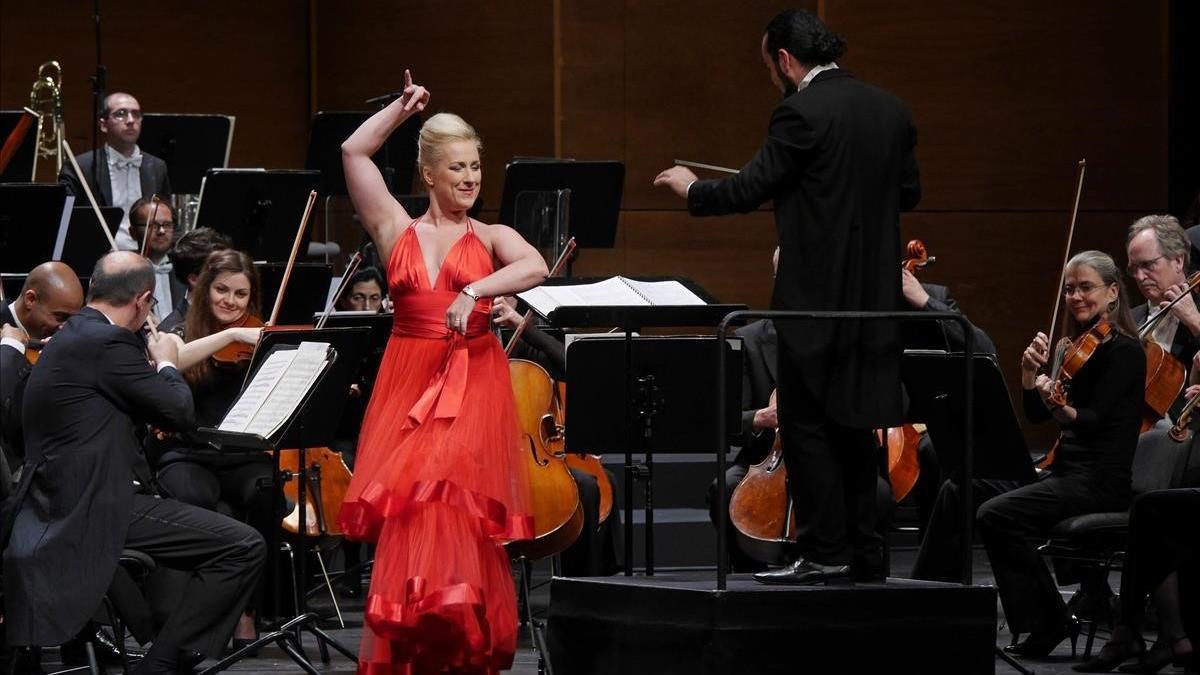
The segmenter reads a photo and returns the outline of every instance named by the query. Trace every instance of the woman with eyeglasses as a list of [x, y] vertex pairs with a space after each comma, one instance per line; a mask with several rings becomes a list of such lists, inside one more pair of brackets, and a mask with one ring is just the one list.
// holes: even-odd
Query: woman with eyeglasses
[[[1109, 329], [1091, 356], [1061, 391], [1052, 367], [1064, 346], [1050, 346], [1048, 335], [1037, 333], [1022, 354], [1020, 363], [1024, 413], [1032, 423], [1054, 421], [1062, 431], [1051, 469], [1031, 483], [978, 479], [972, 482], [977, 509], [977, 529], [986, 548], [1008, 625], [1014, 635], [1028, 633], [1026, 640], [1005, 649], [1022, 656], [1046, 656], [1066, 638], [1071, 638], [1073, 654], [1080, 623], [1068, 610], [1049, 571], [1032, 542], [1043, 539], [1055, 525], [1066, 518], [1087, 513], [1122, 511], [1129, 507], [1131, 495], [1131, 464], [1140, 429], [1146, 366], [1144, 351], [1138, 339], [1118, 266], [1110, 256], [1098, 251], [1085, 251], [1073, 256], [1066, 265], [1063, 288], [1065, 307], [1061, 334], [1073, 340], [1106, 322]], [[949, 480], [942, 487], [913, 572], [914, 578], [957, 582], [961, 534], [955, 526], [959, 515], [957, 487]]]

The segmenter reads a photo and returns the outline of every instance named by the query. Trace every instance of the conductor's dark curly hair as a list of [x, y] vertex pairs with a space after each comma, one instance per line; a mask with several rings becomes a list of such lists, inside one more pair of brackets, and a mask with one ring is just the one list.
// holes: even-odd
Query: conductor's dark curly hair
[[803, 65], [809, 67], [827, 64], [841, 57], [846, 51], [846, 42], [841, 36], [833, 32], [812, 12], [805, 10], [789, 10], [776, 15], [768, 24], [765, 31], [766, 37], [766, 47], [773, 61], [778, 61], [778, 49], [784, 49]]

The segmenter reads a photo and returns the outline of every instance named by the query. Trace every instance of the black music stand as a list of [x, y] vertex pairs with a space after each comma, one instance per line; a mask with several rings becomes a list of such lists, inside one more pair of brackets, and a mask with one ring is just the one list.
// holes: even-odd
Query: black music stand
[[[19, 182], [30, 182], [33, 178], [34, 160], [37, 135], [37, 124], [35, 120], [29, 129], [9, 164], [0, 176], [0, 183]], [[0, 145], [5, 141], [25, 113], [23, 110], [2, 110], [0, 114]]]
[[74, 198], [69, 196], [65, 186], [60, 184], [8, 183], [0, 185], [0, 272], [28, 273], [33, 267], [48, 260], [57, 259], [55, 255], [59, 232], [64, 232], [70, 217], [70, 208]]
[[[222, 431], [214, 428], [201, 428], [192, 434], [194, 439], [208, 444], [223, 452], [240, 453], [273, 452], [275, 458], [273, 486], [281, 491], [286, 480], [297, 478], [297, 499], [302, 533], [307, 522], [307, 494], [311, 488], [319, 501], [320, 467], [307, 468], [306, 449], [328, 445], [352, 380], [355, 376], [368, 333], [365, 329], [341, 328], [337, 329], [304, 329], [273, 331], [265, 334], [257, 347], [243, 386], [243, 391], [268, 355], [279, 349], [293, 349], [301, 342], [325, 342], [330, 344], [330, 359], [296, 410], [276, 433], [267, 438], [254, 434]], [[237, 662], [256, 653], [266, 644], [275, 643], [307, 674], [320, 675], [303, 651], [301, 630], [307, 630], [316, 638], [322, 662], [330, 663], [329, 645], [356, 663], [354, 653], [316, 625], [318, 615], [307, 611], [307, 595], [301, 591], [297, 600], [296, 614], [250, 644], [230, 654], [203, 671], [200, 675], [215, 675]], [[280, 468], [278, 449], [298, 447], [298, 476], [284, 476]], [[302, 535], [298, 537], [297, 576], [301, 584], [307, 584], [307, 539]], [[272, 528], [268, 542], [268, 569], [278, 570], [279, 528]], [[278, 581], [276, 577], [276, 616], [279, 602]], [[284, 515], [281, 511], [273, 521], [281, 520]]]
[[[907, 350], [901, 361], [903, 381], [910, 400], [906, 421], [926, 423], [942, 471], [949, 475], [959, 474], [963, 456], [965, 398], [962, 378], [964, 354], [935, 351]], [[1031, 482], [1034, 478], [1033, 463], [998, 364], [992, 355], [976, 354], [974, 358], [973, 399], [972, 475], [976, 478], [1012, 480]]]
[[[575, 236], [579, 247], [608, 248], [614, 247], [625, 172], [624, 164], [617, 161], [584, 161], [552, 159], [518, 159], [507, 164], [498, 221], [510, 225], [537, 248], [550, 248], [551, 242], [558, 251], [569, 236]], [[564, 222], [569, 224], [563, 232], [554, 232], [552, 218], [560, 203], [558, 193], [565, 190], [569, 191], [569, 206]]]
[[[625, 537], [625, 575], [632, 575], [632, 548], [633, 480], [643, 478], [653, 479], [647, 466], [633, 464], [632, 453], [642, 445], [629, 435], [645, 430], [645, 418], [658, 413], [651, 404], [654, 397], [649, 398], [639, 412], [635, 407], [634, 395], [638, 385], [634, 365], [634, 331], [647, 327], [715, 326], [730, 312], [745, 309], [745, 305], [720, 304], [706, 291], [688, 279], [677, 277], [637, 277], [638, 281], [655, 281], [672, 280], [679, 282], [708, 304], [677, 306], [560, 306], [541, 317], [551, 326], [559, 328], [618, 327], [623, 333], [620, 343], [624, 349], [624, 361], [615, 369], [618, 376], [624, 380], [624, 387], [608, 405], [615, 401], [620, 409], [613, 414], [610, 410], [609, 420], [618, 419], [625, 420], [626, 437], [615, 447], [625, 448], [626, 463], [624, 475]], [[646, 573], [653, 575], [652, 501], [648, 499], [646, 531], [647, 540]], [[574, 423], [568, 410], [568, 423], [573, 431], [567, 434], [568, 449], [573, 452], [589, 444], [589, 440], [574, 433]], [[578, 409], [579, 403], [573, 385], [577, 380], [568, 365], [567, 381], [573, 392], [568, 399], [568, 409]], [[589, 279], [547, 279], [545, 285], [561, 285], [587, 282]], [[643, 379], [643, 388], [652, 392], [655, 380]], [[591, 446], [611, 452], [614, 446]], [[652, 462], [651, 455], [646, 453], [647, 463]], [[738, 387], [740, 392], [740, 371], [738, 371]], [[640, 427], [636, 421], [640, 418], [644, 421]], [[522, 301], [522, 311], [529, 307]], [[694, 362], [688, 366], [694, 369]]]
[[[321, 177], [319, 193], [324, 196], [348, 194], [342, 165], [341, 144], [374, 113], [368, 112], [318, 111], [312, 120], [306, 155], [305, 169], [320, 171]], [[381, 171], [390, 192], [404, 194], [411, 190], [417, 151], [417, 136], [422, 123], [420, 116], [414, 115], [408, 119], [395, 130], [377, 153], [371, 157]]]
[[[75, 206], [71, 210], [68, 228], [58, 259], [70, 266], [78, 274], [89, 275], [98, 259], [112, 250], [111, 242], [98, 227], [95, 213], [90, 206], [83, 207]], [[120, 207], [110, 206], [100, 206], [100, 210], [109, 232], [115, 237], [125, 213]]]
[[142, 150], [160, 158], [167, 164], [170, 184], [173, 191], [178, 194], [196, 194], [200, 192], [203, 180], [209, 169], [227, 167], [236, 117], [216, 114], [148, 114], [144, 116], [138, 143]]
[[[276, 325], [312, 325], [310, 319], [315, 313], [324, 309], [330, 290], [332, 279], [332, 267], [329, 263], [295, 263]], [[274, 306], [286, 267], [286, 263], [272, 263], [254, 262], [260, 277], [261, 305], [267, 313]]]
[[[253, 259], [271, 262], [285, 261], [289, 258], [309, 193], [319, 185], [320, 173], [315, 171], [243, 169], [209, 169], [201, 182], [200, 199], [195, 222], [196, 227], [207, 226], [229, 236], [237, 249], [247, 252]], [[308, 239], [308, 231], [303, 234], [302, 246]]]

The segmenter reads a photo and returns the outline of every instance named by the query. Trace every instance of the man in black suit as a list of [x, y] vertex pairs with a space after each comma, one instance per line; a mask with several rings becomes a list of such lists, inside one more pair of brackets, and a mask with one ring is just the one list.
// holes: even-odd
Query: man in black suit
[[[141, 197], [150, 198], [154, 193], [165, 199], [171, 192], [167, 168], [163, 160], [140, 150], [137, 145], [141, 130], [143, 113], [137, 100], [127, 93], [115, 92], [104, 98], [104, 109], [97, 123], [105, 142], [99, 150], [103, 158], [96, 168], [92, 150], [77, 156], [78, 166], [100, 206], [119, 206], [125, 212], [116, 239], [121, 250], [137, 250], [140, 243], [133, 238], [129, 229], [131, 205]], [[78, 200], [86, 200], [81, 180], [69, 162], [63, 164], [59, 179]]]
[[157, 337], [144, 344], [137, 335], [153, 305], [154, 270], [147, 260], [129, 251], [103, 256], [92, 272], [87, 306], [65, 324], [45, 349], [28, 379], [23, 406], [23, 424], [27, 453], [9, 545], [4, 554], [5, 625], [10, 646], [58, 645], [75, 636], [96, 611], [115, 573], [122, 548], [143, 551], [159, 565], [191, 572], [184, 598], [156, 636], [137, 673], [174, 673], [182, 661], [219, 655], [260, 573], [266, 549], [261, 536], [250, 527], [219, 514], [155, 496], [151, 474], [135, 440], [135, 425], [147, 422], [165, 430], [187, 430], [193, 423], [193, 402], [189, 388], [173, 364], [178, 356], [174, 341]]
[[24, 457], [24, 446], [21, 431], [21, 403], [25, 381], [31, 366], [25, 355], [28, 340], [46, 341], [83, 305], [83, 291], [77, 275], [69, 266], [60, 262], [48, 262], [35, 267], [27, 277], [18, 296], [9, 305], [0, 304], [0, 326], [5, 332], [0, 344], [0, 446], [9, 469], [16, 469]]
[[[772, 18], [762, 39], [762, 56], [773, 81], [786, 96], [773, 113], [766, 141], [740, 173], [721, 180], [698, 181], [691, 171], [677, 166], [660, 173], [653, 181], [684, 197], [693, 216], [749, 211], [773, 199], [781, 256], [771, 307], [782, 310], [898, 310], [902, 304], [897, 267], [900, 261], [899, 211], [913, 208], [921, 197], [914, 151], [916, 137], [910, 114], [900, 99], [852, 77], [835, 65], [846, 44], [810, 12], [795, 9]], [[809, 583], [853, 573], [859, 578], [878, 578], [882, 570], [881, 539], [875, 529], [876, 444], [871, 428], [898, 426], [904, 417], [899, 368], [901, 346], [898, 326], [889, 322], [817, 321], [779, 324], [779, 412], [792, 493], [797, 506], [798, 561], [781, 571], [756, 576], [763, 582]]]

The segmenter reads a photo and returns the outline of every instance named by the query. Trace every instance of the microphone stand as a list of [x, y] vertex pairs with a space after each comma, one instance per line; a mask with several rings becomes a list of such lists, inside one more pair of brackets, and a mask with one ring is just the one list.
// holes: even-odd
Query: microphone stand
[[[101, 107], [106, 87], [106, 67], [102, 64], [101, 37], [101, 20], [99, 0], [93, 0], [93, 11], [92, 18], [94, 23], [96, 58], [96, 69], [94, 74], [91, 78], [93, 98], [93, 116], [90, 122], [92, 129], [92, 184], [99, 188], [100, 164], [101, 160], [99, 156], [98, 119], [102, 111]], [[80, 176], [80, 179], [86, 181], [86, 177]]]

